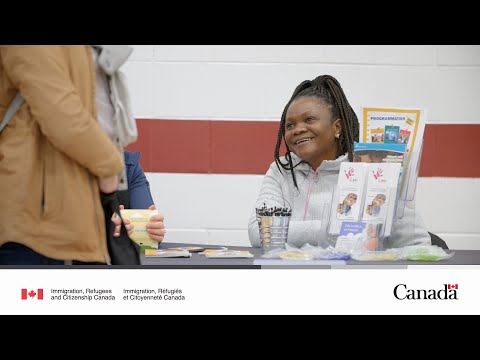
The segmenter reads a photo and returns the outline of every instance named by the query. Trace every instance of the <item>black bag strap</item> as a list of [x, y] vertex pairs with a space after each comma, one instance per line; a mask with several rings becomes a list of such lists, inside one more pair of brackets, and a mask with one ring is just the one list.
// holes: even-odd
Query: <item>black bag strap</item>
[[126, 209], [130, 209], [130, 201], [129, 190], [118, 190], [117, 193], [119, 201], [119, 204], [124, 205], [125, 210]]
[[8, 123], [16, 112], [20, 107], [24, 101], [24, 100], [20, 92], [18, 91], [13, 100], [10, 104], [0, 124], [0, 133], [3, 129]]
[[112, 214], [117, 213], [120, 217], [119, 201], [118, 192], [114, 192], [109, 194], [101, 193], [101, 200], [105, 215], [106, 228], [107, 234], [107, 243], [112, 265], [140, 265], [140, 247], [129, 236], [123, 221], [121, 222], [120, 234], [117, 238], [113, 236], [113, 232], [115, 226], [111, 220]]
[[[120, 205], [118, 192], [114, 192], [109, 194], [103, 193], [101, 193], [101, 199], [103, 208], [108, 207], [112, 215], [116, 212], [119, 217], [120, 215], [120, 210], [119, 205]], [[123, 232], [127, 233], [127, 231], [123, 222], [122, 220], [121, 225], [121, 232]]]

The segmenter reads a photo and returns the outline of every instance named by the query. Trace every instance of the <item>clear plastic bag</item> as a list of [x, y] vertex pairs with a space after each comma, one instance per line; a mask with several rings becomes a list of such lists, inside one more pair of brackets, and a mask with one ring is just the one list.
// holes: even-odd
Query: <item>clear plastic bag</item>
[[440, 247], [435, 245], [428, 246], [424, 245], [415, 245], [411, 246], [407, 246], [402, 248], [389, 249], [384, 251], [366, 251], [359, 249], [352, 253], [352, 258], [361, 261], [439, 261], [448, 259], [454, 256], [454, 252], [450, 253], [450, 254]]
[[447, 259], [453, 257], [455, 253], [453, 252], [449, 254], [445, 250], [440, 247], [435, 245], [427, 246], [418, 246], [407, 246], [401, 249], [403, 259], [407, 260], [416, 261], [439, 261]]
[[287, 244], [286, 245], [286, 249], [275, 249], [268, 252], [262, 255], [262, 258], [274, 259], [295, 260], [347, 260], [351, 258], [350, 254], [348, 253], [336, 250], [335, 248], [330, 246], [325, 249], [320, 247], [313, 246], [309, 244], [304, 245], [300, 248]]

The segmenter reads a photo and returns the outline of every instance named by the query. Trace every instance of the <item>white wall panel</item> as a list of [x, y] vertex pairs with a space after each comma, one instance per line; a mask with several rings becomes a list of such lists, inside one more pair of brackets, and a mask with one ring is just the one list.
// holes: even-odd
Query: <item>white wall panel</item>
[[200, 174], [172, 174], [146, 173], [150, 184], [152, 195], [159, 211], [165, 214], [165, 222], [170, 227], [182, 229], [194, 229], [199, 228], [223, 230], [228, 229], [246, 229], [247, 224], [264, 176], [254, 175], [222, 175]]
[[154, 92], [152, 73], [153, 63], [145, 62], [127, 62], [122, 69], [125, 73], [128, 79], [129, 89], [132, 105], [132, 109], [136, 118], [151, 118], [153, 114], [153, 99], [158, 97]]
[[[281, 65], [227, 64], [210, 64], [204, 63], [188, 64], [156, 63], [154, 68], [155, 92], [154, 114], [156, 118], [191, 119], [247, 120], [268, 119], [278, 119], [283, 109], [284, 104], [289, 98], [298, 78], [290, 71], [283, 73], [281, 69], [290, 65]], [[282, 88], [278, 86], [279, 82], [287, 85]], [[281, 82], [277, 77], [282, 76]]]
[[154, 59], [154, 52], [155, 46], [153, 45], [131, 45], [134, 49], [129, 59], [129, 61], [153, 61]]
[[244, 62], [267, 63], [337, 63], [360, 64], [407, 65], [434, 65], [436, 47], [432, 45], [157, 45], [155, 49], [155, 60], [159, 62]]
[[445, 240], [450, 250], [480, 250], [480, 234], [477, 233], [471, 234], [443, 233], [437, 233], [441, 238]]
[[212, 244], [226, 246], [244, 246], [249, 247], [251, 246], [248, 237], [247, 231], [245, 226], [245, 229], [239, 230], [213, 230], [209, 231], [209, 239]]
[[168, 227], [164, 242], [166, 244], [173, 243], [190, 244], [194, 244], [222, 246], [228, 246], [226, 247], [236, 246], [251, 247], [246, 230], [215, 230], [193, 229], [177, 229]]
[[297, 64], [293, 65], [281, 64], [271, 65], [249, 64], [217, 64], [199, 63], [191, 64], [155, 63], [154, 68], [154, 117], [172, 119], [226, 119], [241, 120], [278, 119], [294, 88], [303, 80], [310, 79], [322, 74], [331, 74], [339, 80], [355, 111], [364, 105], [420, 107], [428, 109], [428, 121], [432, 123], [480, 123], [477, 108], [478, 96], [480, 92], [480, 68], [442, 68], [363, 66]]
[[438, 55], [437, 61], [438, 65], [457, 66], [480, 66], [480, 45], [459, 45], [455, 46], [449, 45], [444, 45], [442, 46], [438, 46]]
[[416, 65], [423, 66], [428, 65], [433, 66], [435, 57], [435, 46], [431, 45], [330, 45], [325, 47], [326, 61], [330, 63], [362, 64], [403, 65]]
[[209, 231], [205, 229], [184, 229], [172, 228], [169, 223], [167, 218], [165, 223], [167, 232], [164, 238], [164, 242], [167, 243], [202, 244], [210, 244], [209, 236], [208, 235]]
[[325, 46], [319, 45], [157, 45], [155, 49], [155, 60], [158, 62], [212, 62], [257, 63], [283, 63], [288, 62], [292, 63], [325, 62]]

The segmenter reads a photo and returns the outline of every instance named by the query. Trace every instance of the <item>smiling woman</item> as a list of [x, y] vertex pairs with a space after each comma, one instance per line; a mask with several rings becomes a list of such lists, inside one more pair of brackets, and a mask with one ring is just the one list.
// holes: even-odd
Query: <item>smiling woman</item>
[[314, 97], [300, 97], [291, 103], [286, 115], [285, 126], [285, 141], [289, 149], [311, 165], [312, 169], [316, 170], [324, 160], [333, 160], [337, 157], [338, 147], [336, 144], [341, 133], [342, 127], [340, 117], [335, 119], [336, 115], [332, 115], [331, 106], [325, 100]]
[[[359, 122], [338, 81], [330, 75], [323, 75], [311, 80], [305, 80], [296, 88], [282, 113], [274, 156], [274, 160], [264, 178], [256, 205], [268, 200], [271, 206], [282, 207], [285, 202], [291, 204], [292, 213], [288, 234], [288, 243], [298, 246], [308, 243], [315, 246], [322, 245], [327, 215], [331, 207], [333, 193], [338, 180], [341, 162], [353, 161], [353, 143], [359, 139]], [[394, 223], [389, 243], [390, 247], [400, 247], [416, 244], [431, 245], [430, 237], [417, 211], [406, 209], [403, 218]], [[253, 211], [249, 224], [249, 238], [252, 246], [261, 246], [255, 210]], [[279, 153], [282, 142], [285, 142], [287, 151], [283, 158]], [[414, 237], [412, 237], [407, 225], [415, 223]], [[271, 199], [282, 199], [274, 204]]]

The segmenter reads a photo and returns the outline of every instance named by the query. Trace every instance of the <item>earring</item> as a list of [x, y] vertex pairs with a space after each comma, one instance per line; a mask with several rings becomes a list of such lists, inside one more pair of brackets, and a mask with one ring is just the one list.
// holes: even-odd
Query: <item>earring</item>
[[338, 140], [340, 136], [340, 133], [336, 133], [338, 134], [335, 134], [335, 136]]

